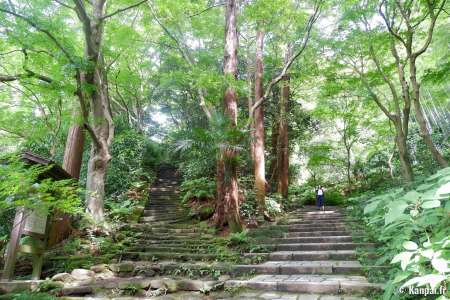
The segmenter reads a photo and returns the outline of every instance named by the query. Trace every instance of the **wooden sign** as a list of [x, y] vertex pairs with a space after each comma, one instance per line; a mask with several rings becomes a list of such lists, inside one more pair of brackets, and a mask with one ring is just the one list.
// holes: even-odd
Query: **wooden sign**
[[35, 210], [27, 210], [26, 213], [26, 217], [25, 221], [24, 230], [25, 231], [42, 235], [45, 235], [46, 231], [47, 220], [47, 216], [48, 212], [47, 211]]

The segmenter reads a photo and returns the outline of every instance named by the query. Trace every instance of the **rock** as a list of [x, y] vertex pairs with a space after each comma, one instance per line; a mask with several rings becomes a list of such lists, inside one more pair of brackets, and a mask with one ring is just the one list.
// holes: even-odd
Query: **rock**
[[72, 276], [75, 280], [80, 281], [85, 281], [93, 278], [95, 274], [93, 271], [85, 269], [74, 269], [71, 273]]
[[131, 262], [123, 262], [121, 263], [108, 265], [111, 270], [112, 271], [118, 273], [129, 273], [134, 271], [135, 267], [133, 263]]
[[226, 281], [230, 279], [231, 277], [228, 275], [222, 275], [218, 277], [218, 280], [221, 281]]
[[102, 272], [98, 273], [95, 274], [95, 278], [98, 279], [103, 280], [113, 278], [115, 277], [115, 274], [110, 270], [108, 269]]
[[165, 281], [164, 279], [164, 284], [168, 292], [173, 293], [179, 291], [178, 286], [176, 281], [170, 279], [166, 279]]
[[148, 277], [152, 277], [156, 275], [156, 271], [152, 268], [147, 266], [142, 266], [140, 267], [136, 267], [135, 272], [136, 275], [139, 276]]
[[63, 296], [83, 296], [94, 293], [93, 292], [93, 288], [89, 286], [79, 286], [75, 287], [71, 287], [63, 288], [56, 293], [56, 296], [60, 297]]
[[106, 264], [100, 264], [98, 265], [93, 266], [89, 269], [92, 271], [96, 273], [101, 273], [105, 271], [110, 271], [109, 268], [110, 267]]
[[51, 279], [52, 281], [65, 282], [63, 283], [72, 282], [76, 279], [70, 274], [68, 273], [57, 273], [59, 274], [55, 274]]
[[172, 293], [177, 291], [178, 290], [177, 286], [177, 282], [173, 280], [167, 278], [163, 278], [163, 279], [152, 280], [151, 283], [151, 288], [154, 289], [166, 289], [167, 291]]

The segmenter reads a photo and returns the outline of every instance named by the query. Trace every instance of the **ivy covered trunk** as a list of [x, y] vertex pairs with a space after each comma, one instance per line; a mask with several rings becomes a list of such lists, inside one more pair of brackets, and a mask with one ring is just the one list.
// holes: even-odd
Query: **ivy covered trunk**
[[[264, 138], [265, 133], [264, 130], [264, 114], [263, 103], [254, 110], [254, 148], [253, 146], [254, 159], [255, 191], [259, 214], [260, 218], [264, 216], [265, 208], [265, 191], [266, 187], [265, 170]], [[262, 30], [258, 30], [256, 40], [256, 58], [255, 81], [255, 102], [263, 97], [263, 53], [264, 33]]]
[[[233, 83], [237, 77], [237, 59], [238, 39], [236, 13], [236, 0], [229, 0], [226, 5], [225, 22], [224, 68], [224, 74], [231, 83], [226, 89], [224, 97], [224, 113], [228, 118], [230, 123], [230, 127], [235, 128], [237, 125], [237, 115], [238, 111], [237, 104], [237, 94]], [[236, 232], [242, 231], [242, 226], [240, 217], [239, 206], [237, 171], [237, 156], [236, 149], [231, 145], [222, 149], [222, 156], [224, 160], [224, 201], [226, 218], [231, 231]]]

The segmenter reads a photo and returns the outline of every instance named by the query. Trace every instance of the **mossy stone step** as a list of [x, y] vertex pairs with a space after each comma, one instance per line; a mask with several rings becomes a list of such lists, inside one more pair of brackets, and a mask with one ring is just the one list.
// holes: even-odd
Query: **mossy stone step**
[[289, 261], [293, 260], [297, 261], [302, 260], [310, 261], [315, 260], [352, 260], [356, 259], [357, 255], [356, 250], [326, 250], [320, 251], [314, 250], [316, 251], [281, 251], [273, 252], [269, 254], [269, 259], [273, 260], [284, 261]]
[[[361, 247], [371, 247], [375, 244], [369, 243], [360, 243], [347, 242], [343, 243], [301, 243], [279, 244], [274, 246], [277, 251], [301, 251], [306, 250], [304, 251], [316, 250], [318, 251], [323, 250], [354, 250]], [[270, 246], [272, 245], [267, 245]]]
[[209, 234], [204, 234], [195, 232], [191, 233], [189, 232], [173, 234], [174, 233], [160, 232], [142, 232], [142, 233], [143, 234], [139, 235], [139, 238], [147, 240], [152, 239], [166, 239], [164, 240], [171, 239], [195, 238], [204, 239], [210, 239], [214, 237], [213, 235]]
[[344, 242], [352, 242], [354, 238], [350, 235], [346, 235], [344, 236], [326, 236], [304, 237], [288, 237], [271, 239], [270, 242], [282, 244], [287, 243], [322, 243], [331, 242], [335, 243]]
[[225, 283], [225, 287], [231, 288], [234, 287], [244, 287], [262, 290], [305, 293], [330, 294], [342, 294], [362, 295], [374, 291], [380, 291], [383, 285], [369, 283], [365, 277], [361, 276], [337, 275], [259, 275], [247, 280], [230, 280]]
[[285, 237], [312, 237], [331, 236], [342, 236], [349, 235], [350, 231], [337, 230], [335, 231], [293, 231], [286, 233], [285, 232]]
[[166, 252], [170, 253], [175, 252], [188, 254], [193, 253], [201, 253], [205, 254], [209, 253], [209, 249], [205, 247], [200, 246], [194, 247], [195, 246], [190, 247], [185, 245], [155, 245], [153, 246], [144, 246], [130, 247], [126, 250], [132, 252]]
[[270, 274], [277, 275], [279, 274], [284, 275], [307, 274], [346, 274], [359, 275], [363, 274], [363, 269], [361, 265], [358, 261], [341, 261], [326, 260], [322, 261], [268, 261], [264, 263], [256, 265], [238, 265], [234, 266], [233, 275], [246, 274]]
[[125, 259], [131, 260], [152, 261], [156, 259], [168, 259], [180, 261], [203, 261], [214, 260], [218, 257], [213, 254], [183, 253], [185, 252], [128, 252], [124, 252], [120, 255]]

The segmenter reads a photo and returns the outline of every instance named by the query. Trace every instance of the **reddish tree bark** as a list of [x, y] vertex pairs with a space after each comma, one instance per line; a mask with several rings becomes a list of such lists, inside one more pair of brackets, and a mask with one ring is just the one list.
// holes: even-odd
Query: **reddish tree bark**
[[[253, 119], [254, 117], [254, 139], [253, 144], [255, 187], [255, 191], [259, 214], [261, 217], [264, 216], [265, 208], [265, 190], [266, 186], [265, 173], [264, 137], [265, 134], [264, 129], [264, 114], [263, 103], [254, 110]], [[259, 100], [263, 97], [263, 54], [264, 32], [258, 29], [256, 39], [256, 57], [255, 80], [255, 102]]]
[[213, 216], [212, 221], [215, 226], [219, 228], [223, 227], [225, 223], [225, 214], [224, 191], [224, 161], [221, 156], [216, 159], [216, 200], [215, 211]]
[[280, 118], [279, 123], [278, 146], [278, 175], [278, 191], [284, 198], [288, 198], [289, 170], [289, 160], [288, 137], [288, 131], [287, 116], [289, 96], [290, 92], [290, 88], [289, 83], [290, 79], [289, 75], [285, 75], [282, 80], [283, 84], [282, 88], [282, 92], [280, 102]]
[[[242, 231], [242, 225], [240, 217], [239, 205], [237, 171], [236, 150], [232, 147], [228, 147], [222, 150], [222, 156], [224, 160], [225, 177], [224, 184], [224, 201], [226, 218], [231, 231], [236, 232]], [[228, 80], [236, 80], [237, 76], [237, 60], [238, 40], [236, 10], [236, 0], [229, 0], [226, 5], [225, 20], [225, 35], [224, 58], [224, 75], [228, 77]], [[224, 97], [224, 113], [229, 119], [230, 127], [237, 127], [237, 94], [234, 86], [227, 86]]]
[[69, 173], [74, 179], [79, 179], [81, 170], [83, 153], [85, 136], [84, 133], [84, 128], [80, 125], [74, 123], [69, 129], [66, 142], [63, 163], [63, 169]]

